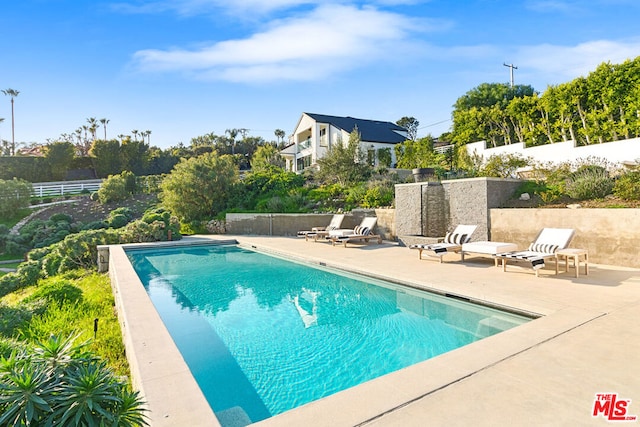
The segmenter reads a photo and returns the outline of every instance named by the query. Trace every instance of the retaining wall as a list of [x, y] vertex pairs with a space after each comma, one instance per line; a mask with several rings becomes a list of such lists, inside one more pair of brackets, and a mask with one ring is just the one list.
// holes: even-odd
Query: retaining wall
[[[226, 233], [233, 235], [256, 235], [279, 236], [296, 236], [299, 230], [309, 230], [313, 227], [324, 226], [328, 225], [332, 218], [333, 214], [303, 214], [259, 213], [251, 214], [229, 213], [226, 217]], [[396, 240], [395, 209], [356, 209], [346, 215], [340, 228], [353, 228], [358, 225], [365, 216], [377, 216], [377, 222], [375, 232], [381, 235], [384, 240]]]
[[588, 249], [590, 261], [595, 263], [640, 268], [640, 209], [490, 209], [490, 215], [492, 240], [517, 243], [520, 249], [525, 249], [534, 240], [540, 230], [545, 227], [574, 228], [576, 233], [570, 247]]

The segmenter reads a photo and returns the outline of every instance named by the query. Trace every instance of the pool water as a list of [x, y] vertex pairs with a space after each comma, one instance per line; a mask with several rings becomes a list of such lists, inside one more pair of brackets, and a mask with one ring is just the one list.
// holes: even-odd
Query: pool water
[[212, 245], [155, 249], [128, 250], [127, 254], [161, 317], [209, 403], [223, 425], [244, 425], [261, 420], [422, 361], [531, 320], [524, 317], [369, 278], [286, 260], [234, 246]]

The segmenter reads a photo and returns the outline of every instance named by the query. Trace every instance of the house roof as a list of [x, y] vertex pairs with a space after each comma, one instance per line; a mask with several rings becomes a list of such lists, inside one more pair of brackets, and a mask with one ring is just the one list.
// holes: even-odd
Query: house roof
[[404, 142], [407, 138], [401, 133], [406, 133], [408, 130], [391, 122], [344, 117], [310, 113], [303, 113], [320, 123], [326, 123], [343, 130], [348, 133], [352, 132], [356, 125], [361, 135], [361, 140], [368, 142], [390, 143], [395, 144]]

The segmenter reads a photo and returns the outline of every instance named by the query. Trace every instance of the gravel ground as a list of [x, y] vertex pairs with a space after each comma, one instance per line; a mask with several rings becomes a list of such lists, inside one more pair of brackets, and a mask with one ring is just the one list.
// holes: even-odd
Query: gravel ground
[[127, 207], [133, 210], [136, 218], [141, 217], [145, 210], [157, 204], [157, 196], [154, 194], [142, 194], [123, 201], [110, 203], [104, 205], [96, 201], [92, 201], [88, 196], [81, 196], [71, 199], [69, 203], [52, 204], [37, 210], [31, 217], [30, 220], [36, 219], [47, 220], [53, 215], [57, 213], [69, 214], [72, 217], [74, 222], [80, 222], [84, 223], [103, 220], [107, 218], [110, 212], [120, 207]]

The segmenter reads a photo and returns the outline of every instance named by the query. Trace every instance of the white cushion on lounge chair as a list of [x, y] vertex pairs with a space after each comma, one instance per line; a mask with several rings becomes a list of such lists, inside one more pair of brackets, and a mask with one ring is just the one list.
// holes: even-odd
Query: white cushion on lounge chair
[[377, 217], [364, 217], [360, 224], [352, 229], [337, 229], [329, 231], [329, 238], [343, 238], [347, 236], [364, 235], [368, 235], [375, 226], [377, 221]]
[[424, 244], [414, 244], [409, 246], [410, 249], [419, 249], [419, 258], [421, 258], [424, 250], [428, 251], [428, 255], [439, 257], [442, 263], [442, 257], [448, 252], [459, 252], [461, 249], [461, 245], [469, 242], [477, 226], [475, 225], [464, 225], [460, 224], [451, 232], [449, 232], [445, 235], [444, 242], [440, 243]]
[[575, 229], [551, 228], [543, 228], [538, 235], [533, 243], [531, 243], [526, 251], [516, 251], [496, 254], [496, 256], [503, 259], [503, 270], [506, 270], [506, 263], [507, 259], [520, 260], [530, 261], [532, 266], [538, 276], [538, 270], [545, 266], [545, 259], [554, 258], [557, 250], [566, 248], [570, 243], [575, 233]]
[[310, 230], [298, 231], [297, 235], [303, 237], [310, 237], [315, 235], [319, 232], [322, 232], [337, 229], [339, 228], [344, 218], [345, 214], [334, 214], [328, 226], [326, 227], [314, 227]]

